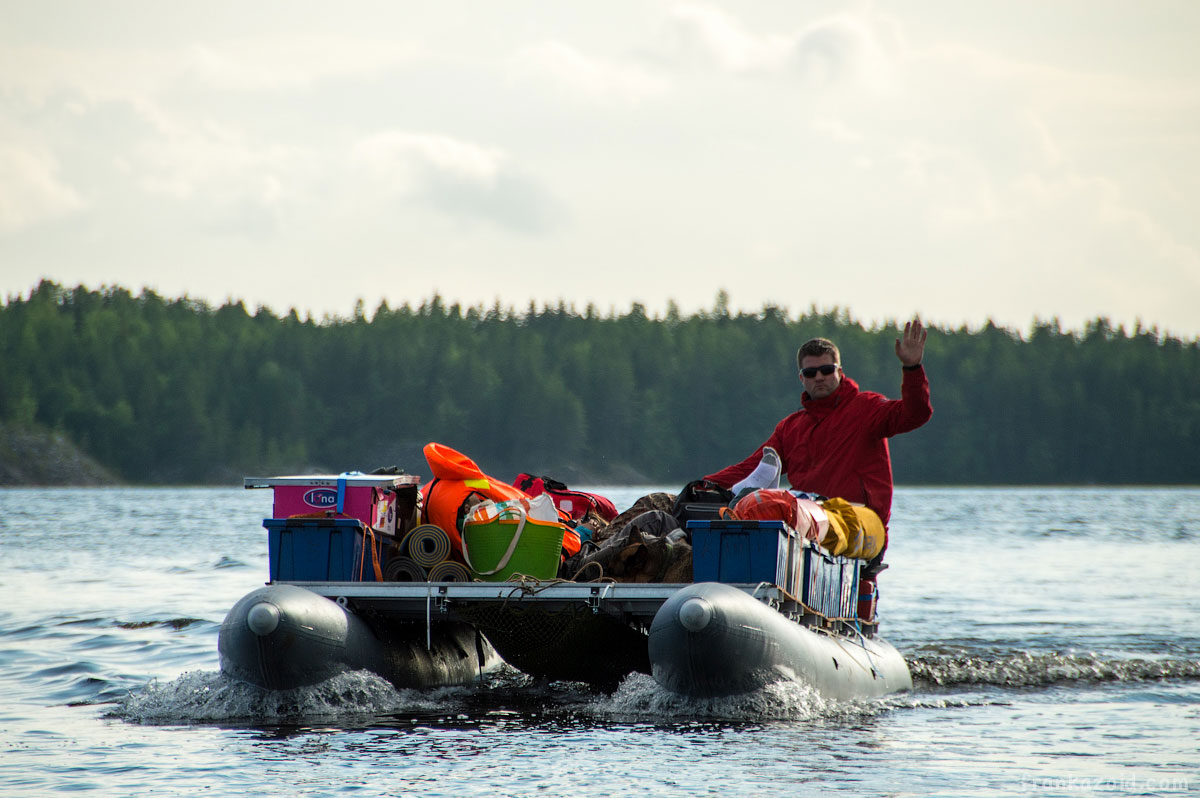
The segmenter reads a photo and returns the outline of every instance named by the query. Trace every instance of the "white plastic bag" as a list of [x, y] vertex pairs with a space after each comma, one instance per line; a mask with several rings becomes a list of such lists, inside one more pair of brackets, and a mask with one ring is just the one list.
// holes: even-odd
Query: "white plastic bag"
[[545, 493], [531, 499], [516, 499], [499, 502], [487, 500], [475, 506], [467, 520], [474, 522], [488, 523], [499, 517], [514, 519], [524, 517], [534, 520], [548, 522], [559, 522], [560, 517], [551, 497]]

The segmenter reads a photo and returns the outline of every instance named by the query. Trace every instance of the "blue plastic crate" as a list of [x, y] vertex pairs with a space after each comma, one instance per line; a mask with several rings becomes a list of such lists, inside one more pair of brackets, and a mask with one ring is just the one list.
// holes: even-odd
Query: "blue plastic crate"
[[[270, 581], [376, 581], [371, 549], [363, 525], [357, 519], [265, 519], [263, 525], [268, 531]], [[382, 567], [384, 560], [384, 536], [376, 532], [373, 537], [376, 558]]]
[[765, 582], [787, 588], [794, 572], [789, 566], [797, 543], [794, 531], [781, 521], [733, 521], [701, 520], [688, 522], [687, 527], [691, 534], [693, 550], [693, 581], [698, 582], [751, 583]]

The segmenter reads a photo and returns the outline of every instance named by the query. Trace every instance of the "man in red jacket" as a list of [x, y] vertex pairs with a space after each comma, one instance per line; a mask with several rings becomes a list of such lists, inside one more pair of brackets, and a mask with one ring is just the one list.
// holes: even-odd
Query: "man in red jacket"
[[728, 488], [749, 475], [760, 462], [765, 446], [775, 449], [792, 488], [867, 505], [877, 513], [887, 527], [894, 485], [887, 438], [918, 428], [932, 416], [928, 381], [921, 365], [927, 333], [918, 318], [906, 324], [902, 338], [896, 340], [895, 351], [903, 367], [902, 399], [890, 400], [878, 393], [863, 391], [842, 372], [839, 349], [830, 341], [819, 338], [806, 342], [798, 351], [803, 408], [780, 421], [767, 441], [743, 461], [704, 478]]

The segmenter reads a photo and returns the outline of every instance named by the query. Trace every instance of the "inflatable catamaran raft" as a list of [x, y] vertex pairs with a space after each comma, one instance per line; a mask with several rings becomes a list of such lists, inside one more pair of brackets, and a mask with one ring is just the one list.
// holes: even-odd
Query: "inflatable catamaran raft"
[[420, 688], [472, 682], [500, 660], [537, 678], [579, 681], [610, 689], [631, 672], [648, 673], [667, 690], [692, 697], [716, 697], [749, 693], [777, 680], [800, 680], [830, 698], [869, 697], [912, 688], [911, 674], [898, 650], [876, 635], [875, 618], [859, 618], [861, 559], [832, 555], [782, 521], [700, 519], [685, 524], [692, 546], [692, 582], [658, 583], [555, 579], [561, 534], [554, 543], [551, 570], [534, 575], [526, 548], [538, 549], [535, 533], [555, 525], [530, 518], [529, 502], [512, 504], [488, 520], [467, 523], [459, 536], [460, 552], [438, 526], [418, 523], [430, 483], [420, 493], [416, 476], [352, 474], [245, 479], [245, 487], [274, 489], [274, 517], [266, 519], [271, 582], [247, 594], [230, 609], [218, 635], [221, 666], [224, 673], [267, 689], [289, 689], [314, 684], [347, 670], [370, 670], [399, 687]]

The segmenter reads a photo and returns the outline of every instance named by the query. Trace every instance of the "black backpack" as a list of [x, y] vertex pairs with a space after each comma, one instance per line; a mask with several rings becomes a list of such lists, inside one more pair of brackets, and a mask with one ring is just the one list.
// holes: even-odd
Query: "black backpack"
[[726, 507], [734, 497], [732, 492], [711, 481], [700, 479], [688, 483], [678, 494], [672, 508], [672, 514], [685, 530], [689, 520], [716, 520], [720, 518], [721, 510]]

